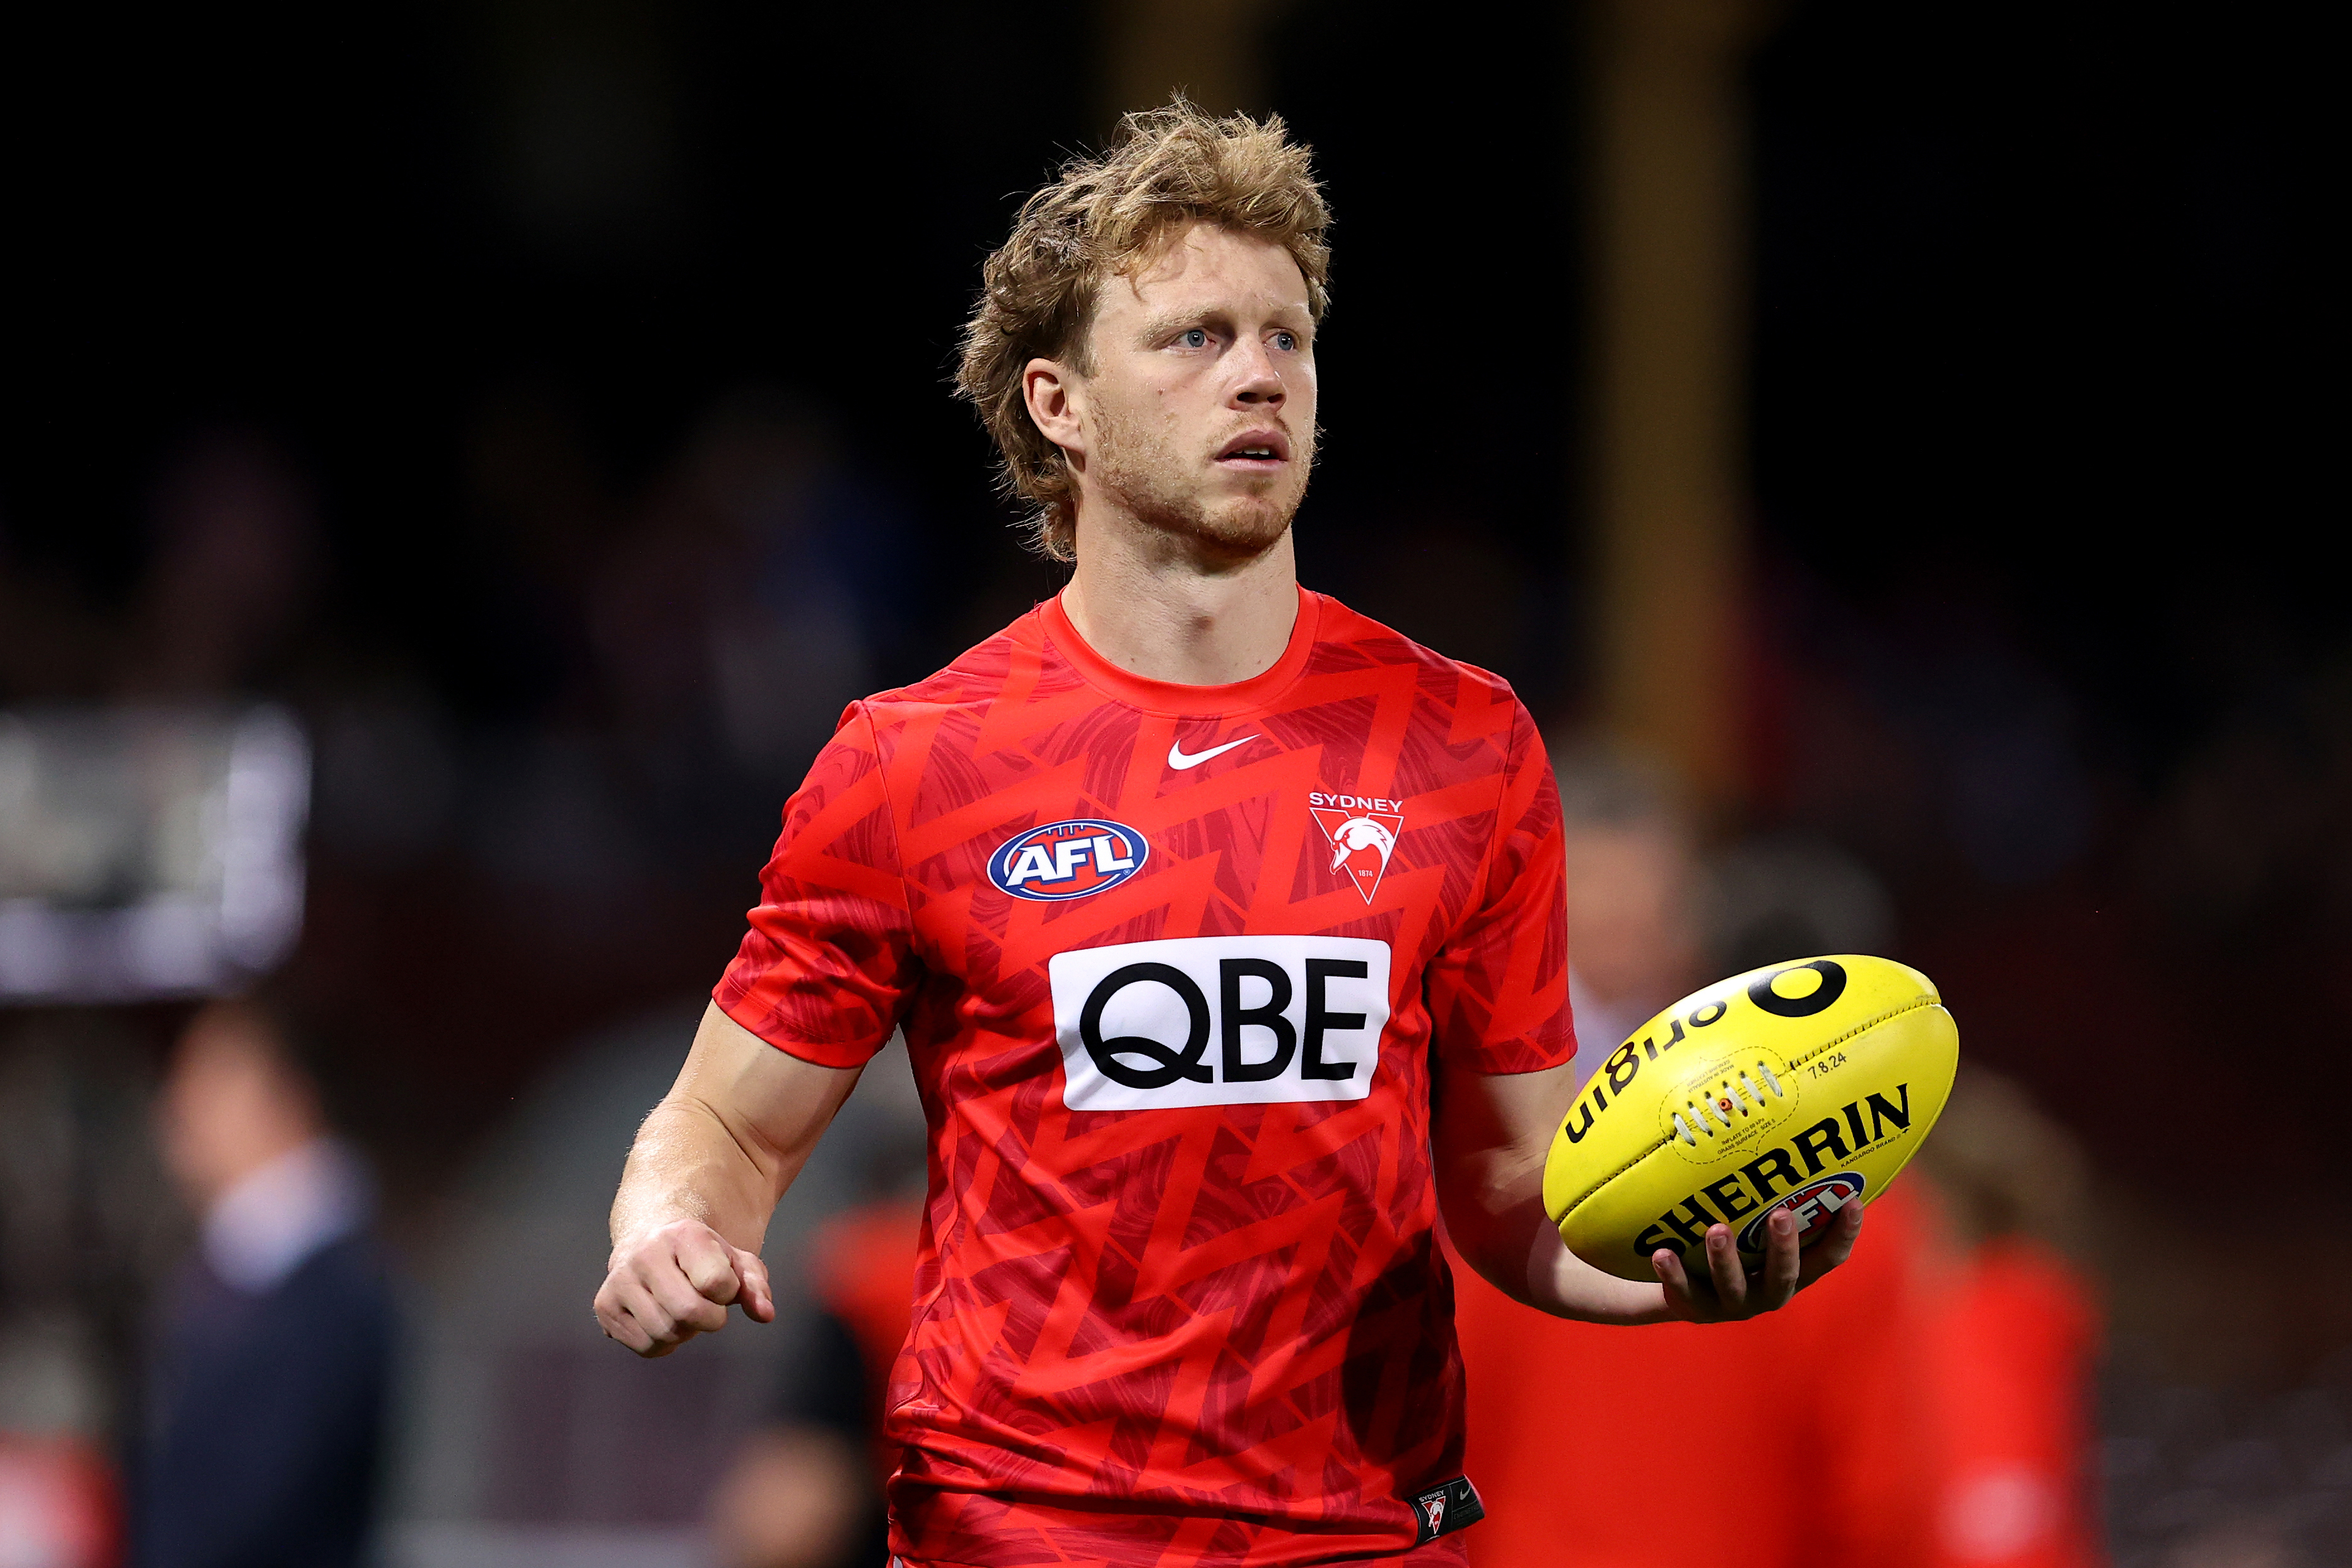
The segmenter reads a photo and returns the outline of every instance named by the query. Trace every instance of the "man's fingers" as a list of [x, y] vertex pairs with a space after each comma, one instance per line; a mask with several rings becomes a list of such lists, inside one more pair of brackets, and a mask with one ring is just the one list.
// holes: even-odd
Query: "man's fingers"
[[1802, 1254], [1800, 1284], [1809, 1285], [1826, 1272], [1843, 1264], [1850, 1258], [1864, 1225], [1864, 1212], [1862, 1203], [1849, 1203], [1840, 1210], [1828, 1234]]
[[1794, 1217], [1786, 1208], [1777, 1209], [1769, 1216], [1766, 1227], [1766, 1252], [1760, 1304], [1763, 1310], [1776, 1310], [1787, 1304], [1799, 1288], [1801, 1261]]
[[727, 1306], [710, 1299], [681, 1271], [675, 1268], [656, 1272], [651, 1279], [641, 1281], [655, 1306], [668, 1319], [679, 1341], [695, 1332], [714, 1332], [724, 1328], [727, 1321]]
[[741, 1290], [741, 1280], [735, 1260], [739, 1251], [708, 1227], [698, 1226], [677, 1236], [674, 1256], [677, 1268], [700, 1297], [722, 1306], [733, 1302]]
[[732, 1262], [741, 1282], [736, 1301], [751, 1320], [761, 1323], [772, 1321], [776, 1314], [772, 1284], [763, 1261], [754, 1253], [741, 1248], [730, 1248]]
[[712, 1295], [733, 1298], [738, 1281], [727, 1245], [705, 1226], [682, 1224], [654, 1234], [617, 1261], [599, 1299], [599, 1319], [611, 1335], [643, 1356], [663, 1356], [698, 1332], [716, 1331], [726, 1324], [726, 1307]]
[[595, 1298], [595, 1315], [606, 1334], [642, 1356], [662, 1356], [698, 1333], [718, 1331], [726, 1325], [729, 1304], [740, 1304], [756, 1321], [772, 1321], [775, 1315], [773, 1289], [764, 1265], [756, 1254], [733, 1246], [707, 1226], [679, 1220], [640, 1237], [616, 1255], [607, 1280]]
[[667, 1311], [660, 1308], [638, 1282], [616, 1272], [598, 1296], [597, 1316], [608, 1335], [640, 1356], [656, 1357], [667, 1354], [681, 1342]]
[[1694, 1304], [1691, 1285], [1679, 1255], [1670, 1248], [1659, 1248], [1652, 1257], [1653, 1268], [1664, 1289], [1670, 1308], [1683, 1317], [1693, 1315]]
[[650, 1342], [639, 1353], [651, 1357], [667, 1355], [703, 1329], [700, 1325], [686, 1321], [684, 1314], [694, 1306], [709, 1306], [685, 1287], [681, 1276], [658, 1283], [641, 1279], [626, 1282], [621, 1293], [622, 1304]]
[[642, 1354], [650, 1347], [650, 1338], [637, 1321], [621, 1302], [620, 1288], [614, 1279], [609, 1279], [594, 1299], [594, 1314], [605, 1334], [626, 1348]]
[[1718, 1224], [1710, 1227], [1705, 1238], [1709, 1272], [1725, 1316], [1738, 1317], [1748, 1314], [1748, 1283], [1728, 1226]]
[[1680, 1317], [1701, 1322], [1743, 1320], [1787, 1306], [1800, 1289], [1846, 1260], [1862, 1226], [1862, 1205], [1850, 1204], [1841, 1210], [1828, 1233], [1811, 1248], [1801, 1247], [1793, 1215], [1782, 1208], [1766, 1216], [1766, 1258], [1752, 1279], [1742, 1262], [1728, 1226], [1711, 1226], [1705, 1239], [1706, 1272], [1694, 1277], [1679, 1255], [1664, 1247], [1652, 1255], [1652, 1266], [1665, 1291], [1669, 1309]]

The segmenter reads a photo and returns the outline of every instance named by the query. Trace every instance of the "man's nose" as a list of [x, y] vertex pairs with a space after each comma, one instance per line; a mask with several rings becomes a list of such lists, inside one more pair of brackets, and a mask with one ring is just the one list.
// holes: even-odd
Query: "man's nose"
[[1236, 346], [1235, 379], [1231, 395], [1237, 405], [1278, 406], [1285, 399], [1287, 391], [1281, 374], [1264, 342], [1250, 339]]

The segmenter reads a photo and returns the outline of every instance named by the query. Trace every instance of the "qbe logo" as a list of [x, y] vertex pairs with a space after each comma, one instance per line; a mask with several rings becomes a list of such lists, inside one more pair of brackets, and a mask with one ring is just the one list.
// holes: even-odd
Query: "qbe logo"
[[1112, 888], [1134, 876], [1148, 859], [1149, 847], [1141, 833], [1124, 825], [1103, 820], [1079, 819], [1045, 825], [1013, 836], [992, 854], [988, 864], [989, 877], [997, 888], [1014, 896], [1034, 900], [1058, 900], [1082, 897]]
[[1072, 1110], [1116, 1110], [1232, 1104], [1361, 1100], [1370, 1094], [1389, 1011], [1391, 946], [1376, 940], [1279, 935], [1177, 939], [1095, 947], [1055, 954], [1048, 964], [1057, 1039], [1066, 1066], [1065, 1102]]
[[1787, 1209], [1796, 1217], [1796, 1235], [1803, 1245], [1807, 1237], [1818, 1241], [1816, 1232], [1845, 1205], [1860, 1197], [1867, 1183], [1859, 1173], [1842, 1172], [1808, 1182], [1758, 1215], [1739, 1234], [1738, 1244], [1744, 1252], [1763, 1252], [1767, 1237], [1765, 1224], [1775, 1210]]

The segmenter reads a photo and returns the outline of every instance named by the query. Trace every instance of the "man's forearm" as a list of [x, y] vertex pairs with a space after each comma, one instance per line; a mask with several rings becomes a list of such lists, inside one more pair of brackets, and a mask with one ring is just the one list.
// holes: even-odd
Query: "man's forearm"
[[749, 1033], [714, 1005], [708, 1008], [675, 1086], [640, 1127], [610, 1215], [614, 1247], [677, 1220], [698, 1221], [738, 1247], [757, 1252], [773, 1208], [815, 1147], [818, 1138], [856, 1081], [858, 1069], [827, 1069], [792, 1058]]
[[1489, 1075], [1456, 1068], [1444, 1069], [1434, 1143], [1444, 1215], [1454, 1246], [1479, 1274], [1517, 1300], [1558, 1316], [1597, 1322], [1640, 1324], [1672, 1318], [1663, 1286], [1618, 1279], [1583, 1263], [1569, 1253], [1542, 1205], [1543, 1172], [1550, 1141], [1575, 1088], [1568, 1067], [1518, 1075]]
[[673, 1097], [658, 1104], [642, 1125], [624, 1171], [610, 1216], [611, 1235], [616, 1249], [630, 1238], [677, 1219], [694, 1219], [710, 1226], [732, 1245], [758, 1251], [771, 1214], [790, 1175], [763, 1164], [731, 1134], [721, 1119], [699, 1100]]
[[1663, 1287], [1621, 1279], [1591, 1268], [1569, 1252], [1545, 1212], [1538, 1191], [1529, 1194], [1486, 1194], [1483, 1202], [1465, 1194], [1445, 1205], [1449, 1234], [1461, 1256], [1484, 1278], [1517, 1300], [1556, 1316], [1592, 1322], [1637, 1325], [1671, 1319]]

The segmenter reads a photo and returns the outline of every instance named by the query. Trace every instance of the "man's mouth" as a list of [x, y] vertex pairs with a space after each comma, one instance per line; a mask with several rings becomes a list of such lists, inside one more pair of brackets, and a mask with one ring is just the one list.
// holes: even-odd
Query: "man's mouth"
[[1248, 468], [1274, 468], [1287, 461], [1290, 454], [1287, 437], [1282, 432], [1260, 429], [1244, 432], [1228, 442], [1217, 454], [1216, 461], [1222, 465]]

